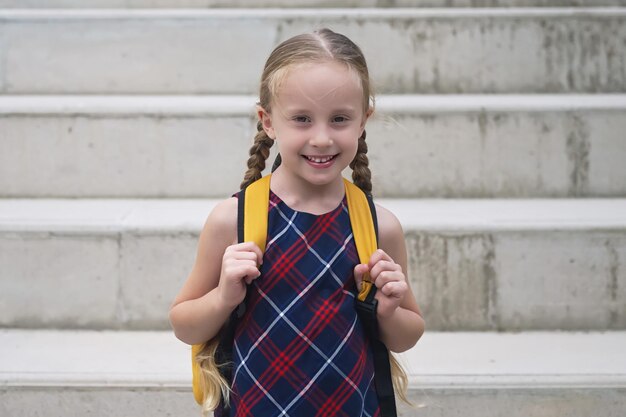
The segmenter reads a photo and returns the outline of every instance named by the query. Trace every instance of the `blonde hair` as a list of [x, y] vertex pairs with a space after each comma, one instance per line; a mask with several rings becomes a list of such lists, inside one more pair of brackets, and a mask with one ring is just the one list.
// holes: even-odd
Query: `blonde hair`
[[[363, 110], [364, 114], [375, 104], [367, 66], [363, 53], [358, 46], [345, 36], [327, 29], [321, 29], [311, 33], [303, 34], [290, 38], [276, 47], [267, 59], [261, 79], [259, 98], [259, 105], [269, 113], [281, 83], [295, 65], [329, 61], [343, 63], [358, 76], [363, 92]], [[208, 413], [216, 408], [222, 400], [228, 406], [230, 399], [230, 384], [220, 372], [220, 368], [231, 364], [218, 364], [215, 358], [220, 340], [219, 334], [204, 345], [196, 357], [201, 369], [201, 384], [204, 395], [203, 412]], [[274, 141], [266, 134], [259, 120], [253, 144], [250, 149], [247, 167], [241, 187], [242, 188], [261, 178]], [[352, 170], [353, 182], [367, 194], [372, 194], [371, 175], [367, 153], [366, 134], [364, 130], [358, 141], [357, 153], [349, 166]], [[389, 353], [394, 390], [403, 401], [409, 402], [406, 395], [408, 382], [407, 376], [395, 357]]]

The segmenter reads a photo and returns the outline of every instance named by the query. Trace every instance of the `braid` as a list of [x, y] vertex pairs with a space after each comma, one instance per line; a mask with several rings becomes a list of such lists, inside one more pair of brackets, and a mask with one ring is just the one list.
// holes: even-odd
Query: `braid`
[[371, 172], [369, 168], [369, 160], [367, 156], [368, 147], [365, 141], [366, 137], [365, 129], [358, 141], [357, 153], [350, 165], [350, 167], [353, 171], [352, 176], [354, 184], [358, 186], [364, 192], [370, 196], [372, 193]]
[[247, 162], [248, 169], [244, 175], [244, 179], [240, 185], [241, 189], [262, 177], [262, 172], [265, 168], [265, 163], [270, 153], [270, 149], [275, 141], [270, 138], [264, 130], [260, 121], [257, 124], [257, 133], [254, 139], [254, 142], [249, 151], [250, 156]]

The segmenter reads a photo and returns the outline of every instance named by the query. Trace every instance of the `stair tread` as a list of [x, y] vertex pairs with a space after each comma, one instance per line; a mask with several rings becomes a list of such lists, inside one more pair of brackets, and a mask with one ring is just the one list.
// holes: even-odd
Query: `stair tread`
[[[425, 230], [586, 230], [622, 230], [626, 228], [626, 198], [591, 199], [376, 199], [377, 203], [395, 213], [405, 228]], [[219, 200], [215, 199], [0, 199], [0, 232], [57, 232], [82, 233], [155, 232], [196, 232], [200, 230], [208, 214]]]
[[[236, 115], [253, 114], [257, 98], [252, 95], [228, 94], [198, 95], [52, 95], [0, 95], [0, 115], [55, 114], [97, 114], [120, 115], [195, 115], [202, 114], [225, 115]], [[415, 94], [396, 95], [392, 94], [381, 94], [376, 97], [376, 108], [379, 113], [401, 113], [435, 111], [439, 112], [454, 111], [501, 111], [505, 112], [524, 111], [534, 112], [569, 110], [589, 110], [610, 109], [621, 110], [626, 109], [626, 94], [451, 94], [447, 95]]]
[[421, 8], [412, 7], [380, 8], [373, 7], [359, 8], [274, 8], [218, 8], [196, 9], [191, 8], [139, 9], [110, 8], [102, 9], [0, 9], [0, 19], [18, 19], [23, 18], [42, 19], [51, 18], [74, 19], [102, 19], [131, 18], [142, 19], [169, 18], [202, 19], [208, 16], [223, 17], [259, 18], [272, 17], [295, 17], [302, 18], [310, 17], [345, 16], [349, 18], [388, 18], [411, 19], [417, 17], [442, 18], [457, 17], [462, 18], [510, 16], [521, 17], [572, 16], [588, 15], [599, 16], [621, 16], [626, 15], [626, 7], [616, 6], [589, 6], [571, 7], [482, 7], [478, 8], [458, 7], [443, 7]]
[[415, 347], [402, 356], [412, 386], [429, 387], [453, 384], [459, 388], [466, 386], [499, 387], [522, 386], [611, 386], [626, 386], [626, 356], [622, 354], [626, 341], [626, 331], [610, 332], [533, 332], [511, 333], [479, 332], [452, 332], [426, 333]]
[[[626, 331], [608, 332], [528, 332], [516, 333], [460, 332], [453, 333], [427, 332], [414, 348], [400, 355], [401, 361], [409, 373], [411, 388], [444, 385], [484, 387], [493, 385], [502, 386], [626, 386], [626, 356], [622, 354], [626, 342]], [[189, 359], [189, 347], [176, 339], [171, 331], [78, 331], [3, 329], [0, 333], [0, 385], [9, 386], [102, 386], [189, 386], [191, 375]]]
[[543, 0], [434, 0], [399, 0], [391, 1], [369, 0], [342, 0], [338, 1], [318, 0], [311, 0], [295, 2], [284, 0], [247, 0], [241, 1], [221, 0], [91, 0], [84, 2], [77, 2], [70, 0], [0, 0], [0, 7], [19, 9], [48, 8], [92, 9], [97, 8], [161, 9], [166, 8], [184, 9], [229, 8], [244, 9], [249, 8], [258, 9], [278, 7], [299, 9], [304, 8], [377, 8], [377, 9], [410, 7], [415, 8], [452, 8], [456, 7], [469, 8], [494, 7], [575, 7], [624, 6], [623, 0], [604, 0], [599, 6], [597, 0], [563, 0], [550, 2]]

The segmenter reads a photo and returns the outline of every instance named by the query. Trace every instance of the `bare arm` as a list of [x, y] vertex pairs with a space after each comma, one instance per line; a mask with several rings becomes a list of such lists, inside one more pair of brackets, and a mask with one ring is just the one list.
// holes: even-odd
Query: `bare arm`
[[389, 211], [376, 205], [379, 230], [379, 250], [373, 254], [368, 265], [360, 265], [355, 268], [355, 277], [359, 280], [363, 273], [369, 271], [371, 277], [377, 288], [376, 298], [378, 302], [378, 319], [381, 338], [389, 350], [396, 352], [402, 352], [414, 346], [424, 332], [424, 320], [408, 281], [407, 276], [407, 253], [403, 230], [397, 218]]
[[256, 245], [250, 242], [237, 245], [237, 201], [235, 197], [219, 203], [208, 217], [199, 238], [197, 254], [193, 269], [173, 303], [169, 315], [170, 321], [176, 335], [179, 339], [189, 344], [203, 343], [215, 336], [226, 321], [234, 308], [242, 301], [245, 294], [246, 284], [259, 275], [258, 266], [262, 258], [262, 253]]

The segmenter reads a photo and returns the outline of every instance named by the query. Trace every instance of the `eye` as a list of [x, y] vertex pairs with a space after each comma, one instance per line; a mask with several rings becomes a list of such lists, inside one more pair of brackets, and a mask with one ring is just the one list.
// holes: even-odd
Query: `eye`
[[332, 120], [333, 123], [343, 123], [348, 121], [349, 120], [348, 117], [342, 115], [338, 115], [333, 117]]
[[298, 123], [308, 123], [311, 121], [309, 117], [307, 116], [301, 115], [297, 115], [292, 118], [292, 120]]

